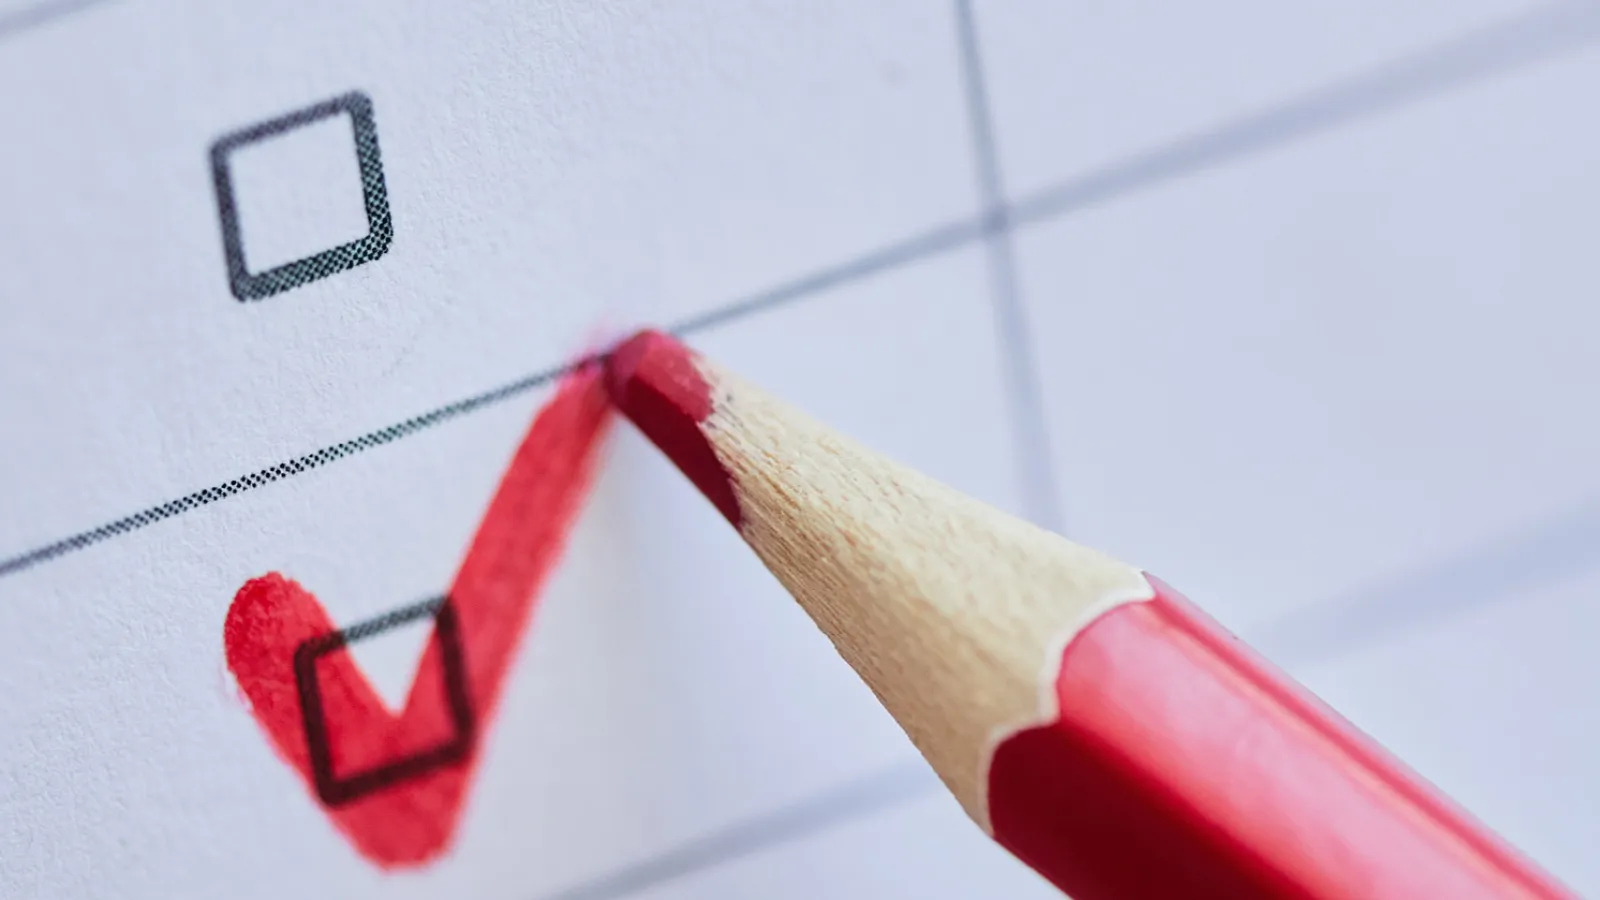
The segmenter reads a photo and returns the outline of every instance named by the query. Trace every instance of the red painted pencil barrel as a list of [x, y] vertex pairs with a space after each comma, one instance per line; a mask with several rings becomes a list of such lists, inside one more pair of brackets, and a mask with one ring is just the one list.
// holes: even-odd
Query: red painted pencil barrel
[[1077, 634], [1064, 651], [1056, 689], [1061, 714], [1055, 722], [1014, 735], [997, 748], [990, 770], [990, 817], [996, 839], [1077, 900], [1127, 900], [1131, 898], [1446, 898], [1456, 900], [1575, 897], [1165, 585], [1153, 580], [1156, 598], [1115, 608]]
[[[1029, 528], [852, 445], [712, 366], [666, 335], [644, 331], [616, 349], [606, 364], [612, 399], [727, 517], [871, 686], [967, 809], [998, 841], [1077, 900], [1128, 900], [1132, 898], [1552, 900], [1574, 896], [1360, 732], [1170, 589], [1131, 567]], [[997, 586], [995, 603], [977, 602], [983, 586]]]

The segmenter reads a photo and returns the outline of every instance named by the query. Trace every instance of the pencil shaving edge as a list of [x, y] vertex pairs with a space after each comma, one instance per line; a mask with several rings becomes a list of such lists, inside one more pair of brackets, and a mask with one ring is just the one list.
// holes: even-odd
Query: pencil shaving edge
[[1096, 618], [1119, 605], [1151, 598], [1152, 590], [1140, 571], [989, 508], [840, 436], [701, 357], [692, 360], [711, 393], [710, 411], [701, 427], [734, 488], [741, 534], [879, 698], [977, 824], [991, 834], [987, 775], [994, 750], [1010, 736], [1057, 719], [1055, 684], [1065, 646]]

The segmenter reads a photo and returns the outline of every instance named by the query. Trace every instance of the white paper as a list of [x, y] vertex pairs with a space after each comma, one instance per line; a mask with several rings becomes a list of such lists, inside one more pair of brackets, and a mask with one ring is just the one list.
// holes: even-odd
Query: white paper
[[[642, 898], [1051, 896], [1048, 887], [967, 823], [869, 692], [692, 487], [624, 424], [605, 446], [603, 470], [512, 667], [449, 850], [427, 865], [388, 872], [356, 851], [263, 736], [224, 665], [222, 621], [241, 584], [272, 570], [295, 577], [347, 626], [444, 591], [513, 448], [565, 363], [640, 324], [679, 326], [694, 346], [863, 441], [1009, 511], [1058, 510], [1064, 532], [1156, 572], [1240, 632], [1578, 890], [1597, 891], [1593, 686], [1600, 442], [1597, 271], [1600, 133], [1585, 114], [1600, 87], [1600, 17], [1582, 2], [1226, 3], [1188, 10], [1148, 4], [847, 2], [791, 3], [116, 2], [0, 5], [0, 698], [0, 897]], [[227, 136], [336, 100], [339, 112], [225, 152], [246, 279], [348, 246], [366, 258], [283, 290], [243, 300], [229, 266], [211, 148]], [[411, 627], [351, 650], [370, 680], [398, 704], [427, 634]], [[369, 103], [376, 150], [359, 144], [359, 104]], [[373, 228], [375, 171], [392, 233]]]

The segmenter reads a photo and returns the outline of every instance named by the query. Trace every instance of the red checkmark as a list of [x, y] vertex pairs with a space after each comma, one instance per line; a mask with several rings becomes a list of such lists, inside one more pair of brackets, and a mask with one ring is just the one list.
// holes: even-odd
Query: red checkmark
[[[280, 573], [271, 573], [244, 583], [233, 599], [223, 628], [226, 662], [256, 719], [278, 754], [302, 776], [333, 822], [364, 857], [385, 868], [426, 863], [445, 850], [456, 827], [477, 756], [475, 737], [485, 731], [543, 582], [557, 560], [592, 479], [596, 451], [609, 423], [609, 408], [595, 367], [589, 366], [568, 377], [535, 418], [510, 463], [463, 558], [413, 680], [404, 711], [391, 714], [344, 649], [323, 607], [311, 593]], [[305, 673], [314, 678], [311, 722], [323, 725], [308, 746], [306, 681], [295, 679], [297, 650]], [[332, 777], [345, 780], [343, 794], [328, 791], [327, 771], [319, 792], [313, 751], [319, 743]], [[462, 703], [471, 722], [463, 731]]]

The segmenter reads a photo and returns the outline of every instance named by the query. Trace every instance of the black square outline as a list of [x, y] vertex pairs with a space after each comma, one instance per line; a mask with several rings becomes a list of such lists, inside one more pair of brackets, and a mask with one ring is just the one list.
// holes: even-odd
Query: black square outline
[[[343, 95], [231, 133], [217, 140], [210, 149], [210, 162], [220, 221], [231, 291], [240, 302], [261, 299], [380, 258], [386, 253], [394, 236], [371, 99], [358, 90]], [[353, 124], [356, 154], [362, 181], [368, 233], [362, 238], [256, 274], [247, 271], [242, 239], [227, 156], [239, 147], [340, 114], [349, 113]]]
[[[295, 648], [293, 665], [315, 789], [323, 804], [334, 808], [393, 784], [416, 778], [434, 769], [459, 762], [471, 753], [475, 738], [475, 724], [466, 682], [466, 671], [460, 642], [458, 618], [448, 597], [439, 597], [405, 607], [338, 631], [305, 640]], [[353, 643], [430, 614], [434, 617], [434, 640], [438, 641], [443, 665], [443, 678], [455, 734], [445, 741], [402, 758], [342, 777], [334, 774], [315, 666], [317, 658]]]

